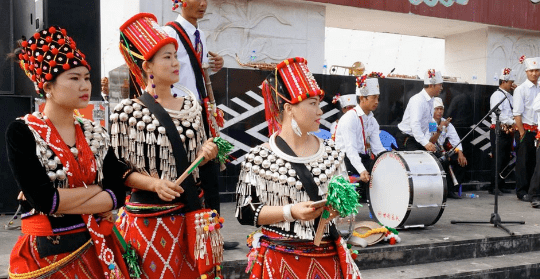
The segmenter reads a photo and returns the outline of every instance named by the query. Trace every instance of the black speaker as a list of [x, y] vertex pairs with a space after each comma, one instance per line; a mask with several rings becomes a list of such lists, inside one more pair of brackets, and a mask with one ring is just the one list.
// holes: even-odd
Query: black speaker
[[[101, 46], [100, 23], [100, 0], [0, 0], [1, 1], [13, 1], [14, 40], [19, 40], [22, 36], [31, 37], [35, 32], [52, 25], [58, 25], [67, 30], [68, 35], [74, 39], [78, 47], [85, 55], [91, 67], [91, 79], [92, 87], [91, 100], [101, 100], [100, 86], [101, 72]], [[22, 70], [19, 69], [15, 71], [15, 94], [20, 95], [34, 96], [36, 94], [33, 83], [27, 78]]]
[[[0, 192], [2, 193], [0, 196], [0, 213], [14, 213], [18, 206], [17, 197], [19, 190], [14, 178], [8, 162], [7, 155], [5, 134], [8, 125], [18, 117], [23, 116], [33, 111], [32, 98], [28, 96], [0, 95], [0, 104], [2, 104], [2, 109], [0, 109]], [[28, 175], [33, 175], [29, 173]]]
[[13, 6], [13, 0], [0, 0], [0, 94], [13, 94], [14, 88], [14, 79], [13, 75], [14, 67], [14, 63], [12, 63], [11, 59], [7, 59], [8, 54], [13, 51], [14, 42], [13, 41], [13, 20], [12, 16]]

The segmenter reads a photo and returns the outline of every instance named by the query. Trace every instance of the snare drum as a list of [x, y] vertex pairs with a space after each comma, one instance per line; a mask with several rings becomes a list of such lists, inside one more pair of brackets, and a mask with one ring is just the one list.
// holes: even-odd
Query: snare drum
[[446, 203], [446, 175], [440, 162], [432, 153], [424, 151], [393, 151], [382, 154], [376, 161], [372, 170], [368, 194], [369, 200], [369, 205], [372, 215], [383, 225], [394, 228], [400, 228], [421, 227], [433, 225], [437, 222], [443, 213]]

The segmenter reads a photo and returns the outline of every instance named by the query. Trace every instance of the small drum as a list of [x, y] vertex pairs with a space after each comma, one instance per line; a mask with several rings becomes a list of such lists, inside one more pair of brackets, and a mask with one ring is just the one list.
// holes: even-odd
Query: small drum
[[442, 215], [446, 204], [446, 175], [440, 162], [432, 153], [424, 151], [393, 151], [382, 154], [376, 161], [372, 170], [368, 194], [371, 213], [377, 221], [386, 226], [394, 228], [402, 228], [421, 227], [434, 225]]

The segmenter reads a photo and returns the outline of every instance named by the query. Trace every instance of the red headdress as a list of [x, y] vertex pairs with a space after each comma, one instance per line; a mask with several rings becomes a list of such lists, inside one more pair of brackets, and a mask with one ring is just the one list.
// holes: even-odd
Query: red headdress
[[321, 100], [324, 96], [324, 91], [320, 89], [316, 81], [307, 66], [307, 62], [304, 58], [298, 57], [287, 59], [277, 65], [275, 71], [262, 83], [262, 91], [265, 102], [265, 112], [270, 134], [280, 130], [281, 125], [278, 119], [281, 105], [285, 102], [292, 104], [296, 104], [311, 97], [318, 96]]
[[120, 51], [137, 82], [142, 88], [146, 87], [141, 71], [141, 65], [143, 61], [147, 61], [151, 59], [159, 49], [168, 44], [173, 43], [176, 49], [178, 48], [178, 44], [176, 40], [168, 36], [166, 32], [158, 25], [156, 17], [152, 14], [148, 13], [140, 13], [128, 19], [120, 28]]
[[72, 68], [80, 66], [86, 66], [90, 71], [90, 67], [85, 59], [85, 55], [77, 48], [74, 40], [68, 36], [66, 30], [56, 26], [51, 27], [40, 31], [34, 34], [31, 38], [27, 40], [23, 36], [23, 41], [21, 44], [22, 50], [18, 57], [19, 59], [19, 64], [29, 78], [34, 82], [37, 94], [42, 94], [43, 84], [47, 81], [52, 81], [60, 74]]

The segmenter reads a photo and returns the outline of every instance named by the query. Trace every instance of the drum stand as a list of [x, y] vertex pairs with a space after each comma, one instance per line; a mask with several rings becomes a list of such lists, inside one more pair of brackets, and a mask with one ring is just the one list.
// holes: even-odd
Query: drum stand
[[[495, 180], [494, 199], [495, 197], [494, 206], [494, 210], [489, 221], [462, 221], [452, 220], [451, 224], [465, 223], [466, 224], [493, 224], [494, 226], [502, 229], [512, 236], [515, 235], [513, 231], [511, 231], [502, 224], [508, 223], [515, 224], [525, 224], [525, 221], [501, 221], [501, 217], [498, 213], [498, 197], [499, 191], [498, 178], [499, 172], [498, 168], [499, 154], [500, 153], [498, 148], [499, 142], [499, 136], [501, 131], [500, 126], [499, 116], [501, 112], [498, 106], [507, 99], [506, 93], [505, 96], [499, 103], [490, 110], [486, 116], [479, 121], [476, 125], [460, 142], [472, 132], [488, 116], [492, 113], [495, 113], [496, 117], [495, 138], [495, 145], [493, 150], [495, 150]], [[452, 154], [455, 149], [451, 150]]]

